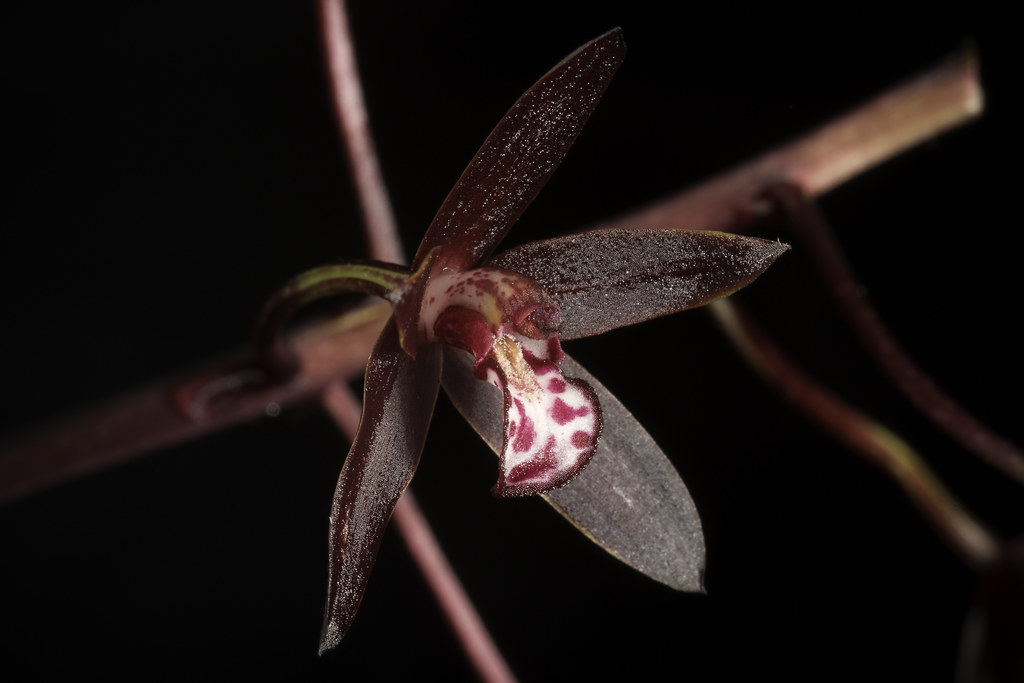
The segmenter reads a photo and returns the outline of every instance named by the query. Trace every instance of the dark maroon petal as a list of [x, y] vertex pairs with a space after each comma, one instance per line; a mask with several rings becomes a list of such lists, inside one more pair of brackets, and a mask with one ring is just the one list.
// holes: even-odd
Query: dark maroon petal
[[532, 86], [510, 109], [480, 148], [438, 211], [418, 249], [414, 263], [415, 270], [434, 247], [441, 246], [443, 250], [439, 265], [464, 270], [477, 265], [489, 256], [548, 180], [583, 127], [622, 61], [625, 51], [621, 29], [616, 28], [582, 47], [567, 57]]
[[426, 330], [422, 329], [420, 312], [427, 285], [430, 279], [429, 275], [440, 251], [439, 249], [429, 253], [427, 258], [412, 275], [405, 286], [397, 288], [391, 292], [388, 298], [393, 307], [395, 322], [398, 327], [400, 344], [404, 351], [415, 359], [420, 343], [424, 343]]
[[[586, 468], [565, 486], [543, 494], [545, 499], [597, 544], [622, 561], [656, 580], [679, 590], [701, 592], [705, 561], [705, 550], [700, 520], [691, 497], [677, 472], [653, 439], [617, 399], [580, 365], [566, 355], [561, 364], [564, 375], [583, 379], [598, 395], [603, 417], [603, 429], [597, 449]], [[446, 347], [442, 382], [454, 405], [497, 454], [503, 443], [504, 410], [502, 392], [472, 376], [473, 358], [467, 353]]]
[[363, 412], [357, 435], [344, 464], [335, 493], [330, 520], [328, 594], [320, 645], [321, 654], [336, 646], [347, 632], [361, 600], [385, 530], [396, 503], [412, 477], [421, 454], [435, 403], [441, 368], [441, 354], [439, 345], [423, 347], [415, 361], [400, 349], [395, 324], [391, 321], [382, 333], [367, 365]]
[[559, 336], [563, 340], [590, 336], [709, 303], [737, 291], [757, 278], [789, 247], [778, 242], [711, 231], [611, 229], [591, 231], [523, 245], [498, 255], [486, 265], [522, 273], [536, 280], [557, 303], [563, 318]]

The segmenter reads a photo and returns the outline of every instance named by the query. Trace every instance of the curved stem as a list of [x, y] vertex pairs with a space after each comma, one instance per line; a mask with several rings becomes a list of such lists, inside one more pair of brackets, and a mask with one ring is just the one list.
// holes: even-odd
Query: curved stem
[[890, 333], [866, 299], [834, 235], [820, 211], [799, 188], [791, 185], [780, 185], [770, 189], [768, 196], [777, 203], [791, 227], [803, 241], [818, 272], [847, 322], [859, 338], [861, 343], [904, 395], [928, 418], [964, 447], [1019, 483], [1024, 484], [1024, 453], [1012, 443], [990, 429], [940, 389], [917, 365]]
[[364, 293], [386, 298], [391, 291], [405, 282], [409, 275], [408, 271], [401, 266], [377, 262], [363, 261], [322, 266], [303, 273], [291, 279], [267, 301], [257, 321], [254, 331], [254, 342], [260, 366], [276, 381], [283, 381], [291, 378], [298, 372], [299, 364], [294, 352], [285, 344], [282, 335], [285, 323], [300, 308], [316, 300], [342, 293]]
[[726, 298], [711, 305], [712, 312], [729, 339], [748, 363], [786, 398], [805, 414], [866, 459], [878, 466], [896, 481], [922, 514], [973, 569], [980, 572], [990, 566], [999, 555], [1000, 544], [986, 528], [973, 518], [926, 465], [910, 445], [884, 426], [856, 410], [822, 387], [788, 359], [739, 307]]

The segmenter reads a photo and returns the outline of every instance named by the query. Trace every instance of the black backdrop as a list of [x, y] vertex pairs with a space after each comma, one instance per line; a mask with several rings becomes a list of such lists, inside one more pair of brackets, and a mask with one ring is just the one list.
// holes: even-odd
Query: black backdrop
[[[367, 3], [352, 10], [358, 55], [383, 168], [409, 250], [491, 126], [530, 83], [576, 46], [617, 24], [631, 48], [625, 65], [568, 159], [510, 236], [510, 244], [575, 229], [698, 181], [804, 131], [943, 57], [973, 34], [981, 53], [989, 110], [985, 117], [850, 182], [821, 201], [884, 318], [927, 369], [981, 417], [1019, 441], [1019, 345], [1013, 183], [1006, 134], [1019, 117], [1009, 51], [982, 10], [893, 14], [888, 4], [697, 4], [666, 11], [663, 3], [479, 4]], [[312, 7], [305, 3], [196, 3], [110, 7], [55, 3], [8, 11], [4, 31], [6, 125], [2, 256], [4, 389], [0, 434], [7, 434], [237, 347], [267, 294], [291, 275], [316, 264], [364, 254], [356, 209], [328, 104]], [[489, 496], [495, 461], [442, 398], [414, 489], [493, 633], [523, 680], [619, 677], [724, 680], [772, 674], [791, 679], [861, 678], [950, 680], [975, 578], [934, 535], [890, 482], [796, 415], [738, 361], [704, 312], [692, 312], [567, 347], [633, 410], [676, 463], [701, 511], [708, 547], [707, 597], [676, 594], [606, 557], [539, 501], [498, 502]], [[0, 653], [14, 680], [73, 679], [461, 680], [473, 677], [397, 537], [389, 532], [356, 625], [337, 653], [315, 656], [326, 571], [326, 525], [330, 497], [347, 445], [315, 407], [295, 407], [280, 416], [167, 450], [45, 492], [0, 509]], [[846, 333], [797, 249], [741, 296], [811, 371], [916, 444], [969, 507], [1002, 534], [1020, 533], [1021, 493], [938, 434], [889, 388]]]

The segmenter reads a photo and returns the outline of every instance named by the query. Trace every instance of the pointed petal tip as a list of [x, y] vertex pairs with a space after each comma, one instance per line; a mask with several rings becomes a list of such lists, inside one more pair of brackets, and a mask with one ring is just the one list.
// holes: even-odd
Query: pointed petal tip
[[318, 655], [322, 656], [339, 645], [344, 636], [347, 629], [343, 630], [336, 619], [330, 618], [324, 621], [321, 633], [318, 650]]
[[623, 36], [623, 30], [621, 26], [614, 27], [598, 38], [598, 40], [609, 37], [616, 38], [617, 42], [624, 43]]
[[762, 264], [764, 270], [768, 267], [784, 253], [792, 248], [790, 244], [784, 243], [777, 239], [773, 240], [747, 236], [732, 235], [733, 238], [739, 238], [751, 246], [747, 257], [751, 263], [755, 263]]
[[784, 243], [779, 240], [764, 240], [764, 243], [759, 251], [760, 271], [762, 273], [772, 265], [786, 252], [792, 249], [791, 245]]
[[705, 573], [702, 567], [697, 579], [696, 586], [688, 591], [698, 594], [706, 596], [708, 593], [706, 587], [705, 580]]
[[[773, 240], [754, 237], [730, 234], [725, 240], [733, 242], [733, 246], [729, 250], [736, 248], [733, 261], [720, 267], [722, 271], [732, 276], [724, 279], [723, 294], [728, 295], [748, 285], [769, 269], [783, 254], [791, 249], [790, 245], [777, 239]], [[729, 273], [731, 267], [734, 271]]]
[[648, 576], [678, 591], [688, 593], [703, 595], [707, 595], [705, 580], [705, 572], [703, 566], [699, 567], [694, 573], [692, 566], [688, 566], [676, 569], [676, 574], [670, 578], [663, 575], [661, 577], [648, 574]]
[[321, 636], [318, 649], [318, 656], [323, 656], [328, 652], [336, 647], [340, 643], [340, 639], [335, 639], [328, 635], [326, 631], [320, 635]]
[[788, 243], [782, 243], [779, 239], [771, 242], [773, 248], [774, 258], [778, 258], [782, 253], [784, 253], [792, 248]]

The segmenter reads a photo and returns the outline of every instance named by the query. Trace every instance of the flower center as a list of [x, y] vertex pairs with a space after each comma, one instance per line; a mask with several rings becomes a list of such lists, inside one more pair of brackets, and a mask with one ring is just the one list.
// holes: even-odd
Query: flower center
[[445, 343], [469, 351], [475, 357], [474, 374], [502, 390], [505, 410], [503, 447], [500, 456], [500, 475], [494, 492], [503, 497], [537, 494], [565, 484], [582, 469], [595, 451], [603, 422], [595, 392], [583, 381], [563, 376], [558, 365], [564, 357], [556, 334], [562, 319], [558, 307], [534, 280], [521, 275], [493, 268], [482, 268], [460, 273], [434, 272], [423, 294], [419, 324], [426, 341]]
[[428, 341], [442, 341], [473, 352], [479, 358], [489, 350], [490, 344], [480, 337], [485, 333], [493, 340], [505, 334], [514, 334], [532, 339], [542, 339], [555, 336], [561, 324], [561, 314], [556, 304], [534, 280], [519, 274], [494, 268], [480, 268], [461, 273], [444, 271], [433, 274], [425, 290], [420, 312], [420, 326]]

